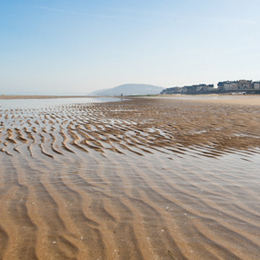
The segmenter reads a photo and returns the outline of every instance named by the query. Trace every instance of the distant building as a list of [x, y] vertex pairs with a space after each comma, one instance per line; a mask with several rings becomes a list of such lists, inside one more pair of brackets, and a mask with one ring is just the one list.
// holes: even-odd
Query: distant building
[[238, 81], [223, 81], [225, 82], [220, 82], [216, 85], [218, 85], [218, 90], [221, 91], [229, 91], [238, 89]]
[[174, 87], [165, 89], [160, 93], [163, 94], [193, 94], [204, 93], [209, 92], [214, 90], [214, 84], [208, 84], [210, 85], [202, 84], [198, 84], [200, 85], [195, 85], [180, 87]]
[[167, 88], [162, 91], [161, 94], [181, 94], [182, 92], [182, 88], [180, 87], [170, 87], [172, 88]]
[[253, 88], [257, 90], [260, 90], [260, 81], [256, 82], [253, 82]]
[[221, 91], [226, 91], [243, 90], [249, 90], [254, 89], [254, 82], [253, 84], [252, 80], [240, 80], [236, 81], [228, 81], [220, 82], [216, 85], [218, 85], [218, 90]]
[[236, 81], [226, 81], [220, 82], [216, 85], [219, 87], [215, 89], [213, 84], [201, 84], [188, 86], [178, 87], [173, 87], [165, 89], [160, 93], [163, 94], [199, 94], [225, 92], [234, 92], [255, 93], [260, 93], [260, 81], [256, 81], [254, 82], [251, 80], [238, 80]]

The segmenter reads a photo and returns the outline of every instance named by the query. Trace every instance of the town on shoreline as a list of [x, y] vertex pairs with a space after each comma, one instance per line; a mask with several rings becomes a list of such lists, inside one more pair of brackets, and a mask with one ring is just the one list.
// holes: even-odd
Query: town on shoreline
[[218, 82], [217, 87], [218, 88], [214, 88], [214, 84], [201, 84], [188, 86], [178, 87], [173, 87], [164, 89], [160, 94], [167, 94], [165, 95], [172, 94], [212, 94], [228, 93], [243, 94], [260, 94], [260, 81], [244, 80], [240, 80], [236, 81], [228, 81]]

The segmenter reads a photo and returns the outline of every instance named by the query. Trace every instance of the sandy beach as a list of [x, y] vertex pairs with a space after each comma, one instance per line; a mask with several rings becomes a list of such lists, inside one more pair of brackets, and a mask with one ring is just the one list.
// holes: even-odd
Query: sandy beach
[[80, 259], [101, 260], [128, 259], [199, 260], [203, 259], [252, 260], [260, 260], [260, 177], [259, 173], [260, 151], [260, 98], [256, 96], [237, 97], [239, 98], [211, 99], [133, 98], [120, 102], [85, 104], [71, 104], [49, 109], [12, 109], [0, 110], [0, 258], [5, 260], [28, 259]]
[[235, 94], [237, 95], [231, 94], [214, 94], [194, 95], [174, 94], [172, 95], [159, 95], [159, 97], [169, 99], [177, 99], [191, 101], [197, 101], [211, 103], [225, 104], [246, 105], [260, 105], [260, 95], [241, 95]]

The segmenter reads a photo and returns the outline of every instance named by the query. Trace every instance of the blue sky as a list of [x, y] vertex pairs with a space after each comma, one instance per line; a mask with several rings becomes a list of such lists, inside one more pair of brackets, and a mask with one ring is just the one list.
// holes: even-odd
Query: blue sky
[[0, 0], [0, 93], [32, 92], [61, 93], [78, 92], [87, 93], [95, 90], [113, 87], [125, 83], [145, 83], [167, 87], [201, 83], [217, 83], [218, 81], [244, 79], [260, 80], [260, 0], [254, 0], [151, 0], [125, 0], [99, 0], [93, 1], [73, 0], [37, 0]]

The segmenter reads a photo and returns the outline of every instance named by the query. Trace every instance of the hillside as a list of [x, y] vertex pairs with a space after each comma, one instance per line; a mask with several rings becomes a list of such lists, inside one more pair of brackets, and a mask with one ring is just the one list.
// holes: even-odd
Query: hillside
[[91, 93], [88, 95], [99, 96], [120, 96], [122, 93], [124, 96], [131, 95], [155, 95], [160, 93], [163, 89], [162, 87], [152, 85], [142, 84], [125, 84], [113, 88], [100, 90]]

